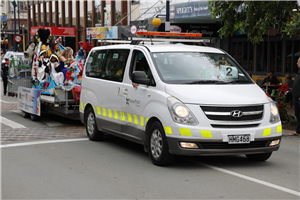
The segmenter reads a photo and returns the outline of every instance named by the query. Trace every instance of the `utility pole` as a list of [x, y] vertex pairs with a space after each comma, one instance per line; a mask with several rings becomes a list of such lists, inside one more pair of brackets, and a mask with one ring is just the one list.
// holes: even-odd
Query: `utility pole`
[[[15, 1], [14, 1], [10, 3], [14, 4], [13, 5], [14, 7], [14, 34], [16, 37], [16, 9], [15, 9], [17, 6]], [[14, 41], [14, 45], [15, 53], [17, 50], [17, 45], [16, 41]]]
[[165, 32], [170, 32], [170, 1], [168, 0], [166, 2], [166, 17], [165, 28]]

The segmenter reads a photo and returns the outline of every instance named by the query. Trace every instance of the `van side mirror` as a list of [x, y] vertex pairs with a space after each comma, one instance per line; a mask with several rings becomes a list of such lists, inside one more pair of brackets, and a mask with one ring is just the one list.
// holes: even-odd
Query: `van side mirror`
[[145, 72], [141, 71], [134, 71], [132, 75], [132, 82], [134, 83], [146, 85], [150, 85], [150, 79], [147, 78]]

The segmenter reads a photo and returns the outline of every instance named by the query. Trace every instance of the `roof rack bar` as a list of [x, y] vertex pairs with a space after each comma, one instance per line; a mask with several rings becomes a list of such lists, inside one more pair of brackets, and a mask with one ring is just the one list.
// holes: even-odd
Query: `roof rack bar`
[[151, 38], [153, 39], [147, 38], [136, 38], [136, 37], [134, 38], [133, 36], [132, 40], [137, 40], [150, 41], [152, 40], [154, 42], [163, 42], [161, 41], [166, 42], [166, 41], [171, 42], [199, 42], [210, 43], [210, 39], [177, 39], [161, 38]]

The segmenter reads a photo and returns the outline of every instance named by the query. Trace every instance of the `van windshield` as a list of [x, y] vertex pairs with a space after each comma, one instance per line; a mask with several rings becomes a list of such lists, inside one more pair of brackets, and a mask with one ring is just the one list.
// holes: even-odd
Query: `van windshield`
[[253, 83], [249, 77], [236, 65], [232, 59], [225, 54], [208, 53], [192, 52], [171, 52], [165, 53], [152, 53], [157, 70], [160, 76], [165, 83], [176, 84], [232, 84], [230, 83], [239, 84], [246, 84]]

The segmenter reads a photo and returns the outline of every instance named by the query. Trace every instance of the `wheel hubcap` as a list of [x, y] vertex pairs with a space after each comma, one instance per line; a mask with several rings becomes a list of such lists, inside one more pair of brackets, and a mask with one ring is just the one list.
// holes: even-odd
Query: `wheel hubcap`
[[87, 121], [87, 127], [89, 135], [92, 135], [94, 133], [95, 125], [94, 115], [91, 113], [89, 113]]
[[155, 129], [152, 133], [151, 137], [151, 141], [150, 145], [151, 151], [152, 156], [156, 159], [158, 159], [161, 155], [163, 147], [163, 141], [162, 136], [159, 130]]

